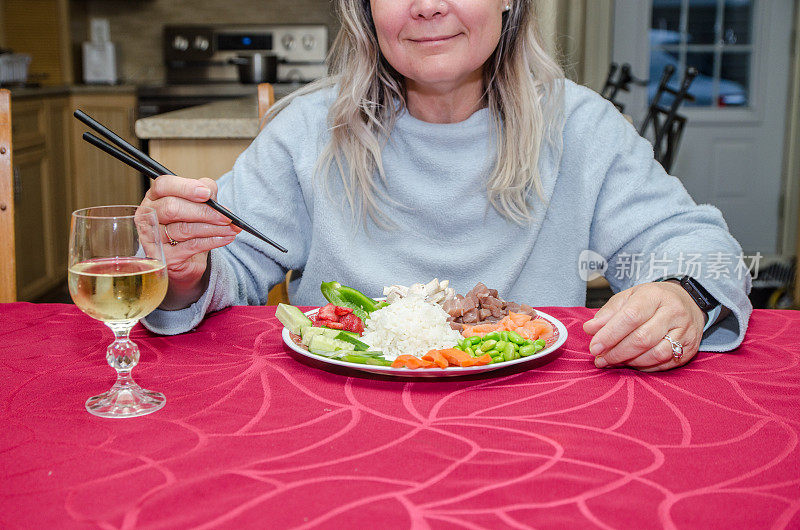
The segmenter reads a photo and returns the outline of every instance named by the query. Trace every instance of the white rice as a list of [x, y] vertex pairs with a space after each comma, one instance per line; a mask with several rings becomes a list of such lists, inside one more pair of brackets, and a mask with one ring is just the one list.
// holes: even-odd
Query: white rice
[[365, 330], [360, 340], [370, 345], [371, 349], [382, 351], [386, 360], [393, 360], [404, 354], [420, 357], [433, 349], [452, 348], [461, 338], [461, 334], [451, 328], [447, 321], [448, 315], [440, 305], [424, 301], [424, 296], [410, 295], [371, 313], [365, 324]]

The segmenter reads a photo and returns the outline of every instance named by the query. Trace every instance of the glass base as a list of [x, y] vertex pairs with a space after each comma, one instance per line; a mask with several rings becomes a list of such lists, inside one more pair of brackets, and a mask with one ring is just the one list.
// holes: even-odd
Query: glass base
[[166, 402], [164, 394], [143, 389], [133, 382], [132, 384], [123, 385], [115, 384], [108, 392], [89, 398], [85, 404], [87, 411], [94, 415], [107, 418], [122, 418], [142, 416], [156, 411], [162, 408]]

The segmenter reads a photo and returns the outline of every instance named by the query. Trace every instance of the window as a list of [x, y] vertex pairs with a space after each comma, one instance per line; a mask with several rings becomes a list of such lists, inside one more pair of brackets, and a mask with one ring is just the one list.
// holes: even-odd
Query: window
[[676, 89], [687, 67], [693, 65], [699, 72], [689, 92], [696, 98], [695, 102], [686, 101], [684, 105], [720, 108], [749, 106], [750, 92], [751, 61], [753, 54], [753, 7], [756, 0], [653, 0], [650, 39], [651, 46], [649, 96], [652, 101], [665, 66], [671, 64], [677, 69], [670, 84]]

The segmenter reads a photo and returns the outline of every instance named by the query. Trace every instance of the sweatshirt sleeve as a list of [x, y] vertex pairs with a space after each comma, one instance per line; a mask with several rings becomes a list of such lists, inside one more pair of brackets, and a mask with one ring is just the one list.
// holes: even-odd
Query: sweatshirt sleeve
[[141, 321], [152, 332], [169, 335], [186, 332], [197, 326], [207, 313], [233, 305], [262, 305], [266, 302], [269, 290], [283, 280], [288, 269], [303, 269], [308, 254], [310, 227], [310, 220], [297, 172], [297, 161], [301, 157], [301, 150], [309, 148], [306, 122], [301, 103], [296, 100], [266, 125], [253, 142], [237, 159], [232, 170], [219, 179], [218, 202], [288, 250], [285, 254], [246, 232], [242, 231], [230, 245], [210, 251], [211, 274], [208, 288], [197, 302], [185, 309], [174, 311], [156, 310]]
[[585, 168], [590, 172], [588, 178], [598, 189], [590, 235], [590, 248], [604, 257], [609, 265], [605, 275], [615, 292], [668, 276], [687, 274], [699, 281], [721, 304], [732, 311], [728, 317], [705, 332], [699, 348], [703, 351], [727, 351], [738, 347], [744, 336], [752, 309], [748, 296], [751, 286], [751, 278], [740, 245], [730, 234], [720, 211], [711, 205], [696, 205], [678, 178], [668, 175], [655, 159], [651, 144], [638, 133], [611, 104], [596, 95], [586, 95], [571, 120], [591, 126], [577, 137], [584, 142]]

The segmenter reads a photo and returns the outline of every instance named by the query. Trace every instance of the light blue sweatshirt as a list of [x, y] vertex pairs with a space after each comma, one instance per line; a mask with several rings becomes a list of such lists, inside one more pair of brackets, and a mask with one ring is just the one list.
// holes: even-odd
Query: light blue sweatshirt
[[[269, 288], [282, 281], [289, 268], [303, 272], [289, 287], [293, 305], [324, 305], [319, 283], [334, 280], [379, 297], [384, 285], [426, 282], [435, 277], [448, 280], [463, 295], [479, 281], [498, 290], [503, 299], [538, 306], [584, 306], [587, 285], [579, 273], [580, 253], [590, 249], [609, 261], [607, 277], [615, 291], [685, 271], [686, 260], [698, 252], [704, 255], [702, 264], [716, 271], [696, 279], [733, 314], [705, 334], [700, 349], [719, 352], [737, 347], [742, 340], [752, 308], [747, 296], [751, 277], [734, 269], [741, 251], [716, 207], [695, 204], [678, 179], [667, 175], [653, 157], [653, 149], [609, 102], [590, 90], [569, 82], [565, 83], [563, 149], [560, 161], [549, 150], [539, 159], [546, 205], [534, 197], [532, 223], [522, 226], [509, 222], [487, 203], [486, 182], [495, 162], [494, 133], [489, 109], [481, 109], [461, 123], [431, 125], [402, 112], [382, 153], [386, 177], [385, 191], [396, 203], [381, 206], [398, 228], [391, 230], [353, 225], [338, 179], [332, 179], [329, 196], [313, 176], [318, 156], [328, 140], [327, 113], [334, 94], [331, 88], [297, 98], [271, 121], [219, 182], [218, 201], [289, 249], [285, 255], [243, 231], [231, 245], [212, 251], [210, 283], [204, 295], [191, 307], [178, 311], [155, 311], [144, 320], [145, 327], [162, 334], [182, 333], [196, 327], [207, 313], [232, 305], [265, 304]], [[731, 262], [720, 274], [719, 255], [726, 255]], [[640, 260], [640, 275], [628, 274]]]

